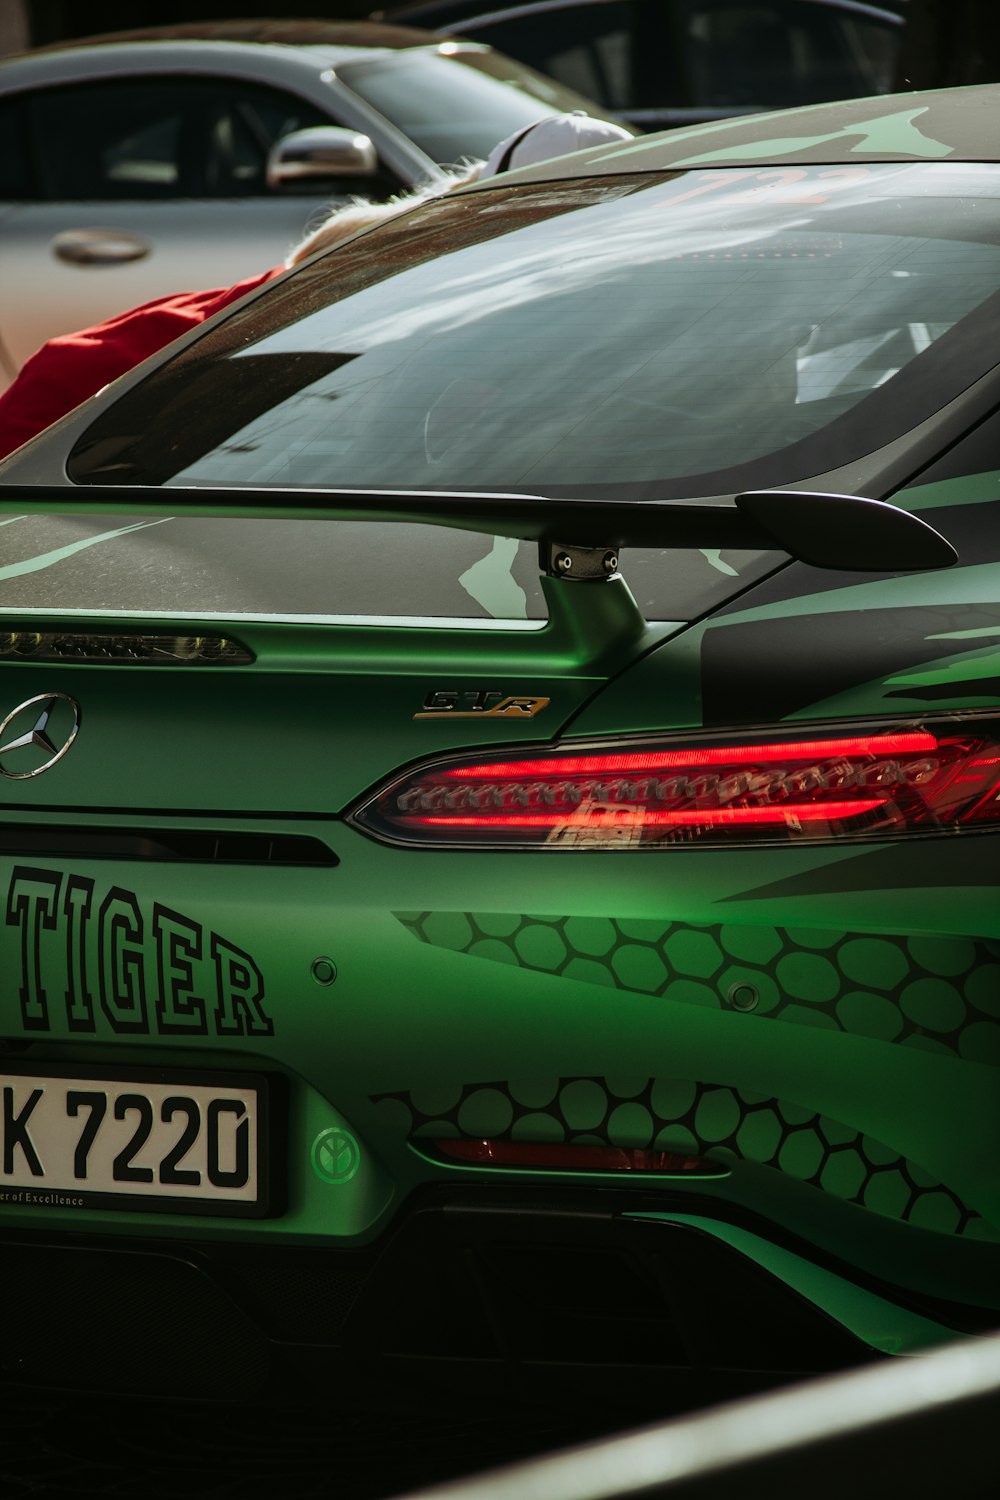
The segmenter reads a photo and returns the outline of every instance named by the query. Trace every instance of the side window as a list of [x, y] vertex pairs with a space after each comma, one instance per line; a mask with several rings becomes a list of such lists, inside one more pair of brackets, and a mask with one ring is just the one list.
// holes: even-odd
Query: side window
[[[266, 194], [266, 163], [269, 150], [276, 141], [296, 130], [337, 123], [327, 115], [298, 97], [265, 86], [234, 82], [216, 90], [206, 110], [205, 190], [209, 196], [244, 196]], [[310, 197], [316, 197], [317, 185], [314, 179], [303, 183], [299, 191]]]
[[523, 59], [566, 85], [616, 110], [692, 107], [714, 109], [780, 107], [889, 91], [903, 28], [890, 20], [814, 0], [603, 0], [594, 0], [478, 25], [456, 26], [455, 30]]
[[718, 108], [782, 107], [885, 91], [889, 88], [902, 28], [879, 18], [806, 0], [680, 0], [677, 9], [677, 44], [686, 66], [690, 99], [696, 105]]
[[[237, 81], [146, 76], [140, 80], [113, 80], [41, 90], [27, 98], [28, 120], [39, 177], [37, 196], [46, 201], [195, 198], [264, 195], [267, 151], [275, 140], [295, 129], [332, 122], [320, 110], [283, 91]], [[305, 185], [308, 196], [316, 196], [316, 182]]]
[[16, 94], [0, 100], [0, 138], [4, 143], [4, 149], [0, 154], [0, 200], [11, 201], [32, 200], [37, 197], [37, 185], [34, 178], [27, 127], [24, 96]]
[[605, 4], [569, 5], [550, 11], [514, 17], [469, 29], [467, 35], [526, 61], [563, 84], [615, 110], [634, 102], [633, 69], [633, 0], [610, 0]]
[[140, 81], [109, 81], [41, 90], [29, 98], [29, 113], [40, 178], [40, 196], [46, 201], [99, 199], [162, 198], [195, 193], [198, 134], [191, 99], [186, 99], [181, 81], [146, 79]]

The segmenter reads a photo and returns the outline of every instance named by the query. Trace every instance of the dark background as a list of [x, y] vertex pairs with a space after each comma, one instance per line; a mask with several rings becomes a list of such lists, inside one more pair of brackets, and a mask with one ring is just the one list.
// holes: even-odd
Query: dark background
[[364, 19], [376, 6], [379, 0], [302, 0], [302, 4], [290, 4], [288, 0], [194, 0], [188, 3], [182, 0], [0, 0], [0, 15], [8, 9], [22, 16], [29, 45], [40, 45], [68, 38], [147, 25], [158, 25], [184, 20], [216, 20], [257, 17], [291, 18]]
[[[275, 16], [287, 20], [289, 11], [295, 18], [363, 19], [375, 8], [379, 0], [304, 0], [301, 5], [289, 5], [287, 0], [143, 0], [19, 0], [0, 0], [0, 53], [105, 31], [186, 20], [207, 20]], [[1000, 0], [904, 0], [909, 16], [897, 84], [899, 89], [924, 88], [1000, 80]], [[514, 0], [484, 0], [484, 11]], [[399, 6], [391, 0], [380, 1], [387, 15]]]
[[[176, 21], [223, 21], [241, 17], [283, 17], [290, 8], [298, 17], [345, 21], [364, 20], [379, 0], [304, 0], [301, 6], [288, 6], [288, 0], [157, 0], [27, 0], [0, 0], [0, 54], [20, 48], [126, 27], [159, 26]], [[1000, 0], [905, 0], [909, 15], [897, 89], [933, 89], [967, 83], [996, 83], [1000, 78]], [[484, 11], [514, 0], [483, 0]], [[380, 0], [386, 13], [397, 8], [393, 0]]]

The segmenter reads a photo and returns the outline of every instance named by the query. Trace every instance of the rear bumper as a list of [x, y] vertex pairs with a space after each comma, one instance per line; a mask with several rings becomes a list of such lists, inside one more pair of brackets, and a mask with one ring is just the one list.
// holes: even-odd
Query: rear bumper
[[[657, 1197], [631, 1192], [583, 1195], [499, 1188], [417, 1194], [389, 1232], [367, 1248], [257, 1247], [205, 1240], [131, 1240], [6, 1234], [0, 1242], [0, 1265], [6, 1286], [19, 1290], [9, 1301], [0, 1360], [0, 1381], [33, 1387], [220, 1402], [300, 1399], [333, 1375], [360, 1405], [393, 1392], [408, 1402], [512, 1400], [571, 1407], [586, 1397], [616, 1420], [662, 1413], [666, 1401], [692, 1404], [766, 1388], [809, 1374], [846, 1368], [877, 1357], [871, 1345], [849, 1328], [788, 1270], [803, 1246], [777, 1246], [756, 1224], [700, 1220], [689, 1198], [674, 1213]], [[820, 1270], [848, 1312], [883, 1304], [894, 1328], [924, 1326], [931, 1342], [989, 1326], [991, 1314], [922, 1299], [904, 1309], [885, 1287], [861, 1286], [833, 1263]]]

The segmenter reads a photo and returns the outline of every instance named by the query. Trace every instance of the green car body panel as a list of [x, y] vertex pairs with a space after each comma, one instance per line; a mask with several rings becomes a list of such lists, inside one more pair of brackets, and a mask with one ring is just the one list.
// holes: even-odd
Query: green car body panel
[[[929, 522], [959, 548], [955, 568], [880, 575], [818, 569], [774, 551], [727, 575], [704, 611], [647, 622], [624, 581], [543, 578], [544, 622], [423, 628], [386, 618], [364, 625], [156, 611], [157, 634], [235, 637], [251, 658], [241, 664], [181, 666], [8, 655], [0, 664], [4, 713], [55, 691], [81, 704], [78, 743], [42, 780], [4, 783], [5, 922], [0, 930], [0, 1071], [163, 1069], [185, 1076], [255, 1073], [277, 1079], [272, 1205], [258, 1218], [172, 1212], [169, 1204], [71, 1206], [0, 1184], [0, 1223], [10, 1243], [238, 1244], [277, 1253], [379, 1254], [420, 1202], [574, 1205], [588, 1192], [598, 1210], [647, 1237], [692, 1234], [755, 1267], [869, 1352], [914, 1353], [1000, 1317], [1000, 930], [995, 827], [972, 833], [639, 850], [413, 847], [373, 834], [364, 812], [383, 785], [435, 759], [659, 737], [667, 744], [765, 730], [780, 736], [1000, 716], [1000, 418], [1000, 385], [989, 375], [971, 380], [925, 446], [850, 457], [888, 479], [880, 496]], [[837, 172], [856, 164], [1000, 160], [995, 89], [834, 104], [706, 126], [586, 154], [585, 174], [819, 166]], [[0, 593], [6, 629], [138, 635], [154, 628], [143, 612], [33, 610]], [[0, 472], [7, 516], [54, 506], [39, 439]], [[549, 1166], [459, 1159], [447, 1145], [466, 1140], [553, 1148]], [[570, 1169], [561, 1146], [664, 1154], [649, 1170]], [[556, 183], [567, 170], [551, 162], [510, 181]], [[102, 515], [114, 515], [112, 481], [101, 477]]]

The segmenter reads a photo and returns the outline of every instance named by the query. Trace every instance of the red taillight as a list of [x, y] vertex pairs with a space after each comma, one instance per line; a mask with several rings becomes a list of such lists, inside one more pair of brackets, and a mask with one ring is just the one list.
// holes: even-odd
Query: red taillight
[[470, 1165], [516, 1169], [541, 1169], [553, 1171], [600, 1173], [638, 1172], [674, 1175], [725, 1176], [731, 1169], [723, 1163], [657, 1149], [550, 1143], [535, 1143], [493, 1139], [438, 1139], [427, 1143], [441, 1158]]
[[710, 743], [636, 742], [513, 756], [509, 753], [439, 762], [418, 769], [382, 791], [357, 812], [356, 821], [377, 835], [410, 844], [510, 847], [628, 847], [820, 839], [973, 829], [1000, 821], [1000, 723], [951, 724], [939, 726], [885, 727], [831, 737], [829, 730], [782, 740], [772, 736]]

